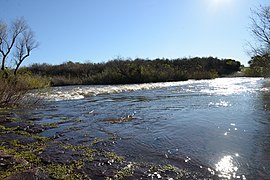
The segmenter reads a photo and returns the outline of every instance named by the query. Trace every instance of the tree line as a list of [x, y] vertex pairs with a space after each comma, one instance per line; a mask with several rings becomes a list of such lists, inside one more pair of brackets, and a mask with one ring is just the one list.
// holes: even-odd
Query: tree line
[[138, 58], [133, 60], [129, 59], [118, 58], [104, 63], [81, 63], [69, 61], [59, 65], [52, 65], [44, 63], [42, 64], [34, 64], [26, 68], [29, 71], [34, 75], [38, 75], [44, 77], [48, 77], [51, 79], [52, 85], [56, 86], [63, 85], [88, 84], [123, 84], [155, 82], [180, 81], [191, 79], [209, 79], [228, 75], [240, 70], [240, 62], [230, 59], [220, 59], [212, 57], [193, 57], [195, 58], [161, 59], [155, 59], [151, 60]]

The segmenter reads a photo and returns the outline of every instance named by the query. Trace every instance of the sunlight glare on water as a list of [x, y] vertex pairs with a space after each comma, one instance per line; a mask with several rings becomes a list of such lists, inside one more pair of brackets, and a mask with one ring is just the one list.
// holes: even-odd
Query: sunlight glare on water
[[223, 157], [222, 157], [220, 161], [216, 164], [216, 171], [220, 172], [220, 175], [219, 176], [223, 178], [231, 179], [232, 177], [235, 178], [239, 178], [236, 175], [236, 173], [238, 169], [239, 168], [235, 165], [233, 160], [234, 160], [232, 156], [228, 155], [227, 155]]
[[259, 78], [250, 79], [240, 78], [219, 78], [209, 82], [209, 88], [207, 88], [203, 91], [210, 94], [215, 94], [229, 96], [227, 95], [237, 94], [245, 92], [253, 92], [254, 90], [255, 89], [251, 89], [244, 85], [247, 83], [251, 86], [256, 84], [258, 80], [262, 80]]
[[[108, 148], [123, 156], [128, 157], [131, 161], [162, 164], [173, 164], [179, 168], [189, 167], [198, 173], [206, 168], [213, 176], [217, 176], [221, 179], [269, 179], [269, 166], [270, 108], [270, 94], [269, 87], [264, 84], [269, 81], [259, 78], [218, 78], [210, 80], [192, 80], [181, 82], [169, 82], [121, 85], [99, 85], [54, 87], [42, 94], [47, 105], [34, 112], [30, 111], [31, 116], [38, 116], [43, 123], [52, 123], [56, 121], [61, 121], [61, 117], [80, 120], [74, 124], [78, 130], [75, 132], [56, 128], [44, 134], [48, 137], [54, 136], [55, 131], [61, 132], [60, 140], [67, 140], [73, 143], [89, 143], [93, 139], [104, 139], [104, 145]], [[60, 127], [69, 127], [70, 125], [61, 123]]]
[[[112, 85], [106, 86], [100, 85], [96, 86], [96, 85], [85, 86], [55, 87], [50, 91], [46, 93], [40, 94], [41, 96], [46, 98], [46, 99], [58, 101], [65, 100], [70, 100], [83, 99], [90, 96], [95, 96], [103, 94], [109, 94], [134, 91], [152, 89], [160, 88], [177, 87], [181, 87], [175, 92], [193, 92], [198, 93], [198, 92], [215, 95], [225, 95], [225, 96], [247, 92], [253, 92], [257, 89], [250, 88], [245, 85], [248, 84], [248, 86], [255, 86], [257, 82], [263, 78], [252, 78], [254, 79], [246, 78], [219, 78], [212, 80], [193, 80], [174, 82], [167, 82], [151, 83], [139, 84], [117, 85]], [[216, 106], [231, 106], [227, 102], [221, 101], [220, 104], [216, 104]]]
[[227, 107], [231, 106], [230, 102], [222, 100], [218, 100], [220, 101], [216, 103], [212, 102], [211, 101], [208, 105], [209, 107], [213, 106], [214, 107]]

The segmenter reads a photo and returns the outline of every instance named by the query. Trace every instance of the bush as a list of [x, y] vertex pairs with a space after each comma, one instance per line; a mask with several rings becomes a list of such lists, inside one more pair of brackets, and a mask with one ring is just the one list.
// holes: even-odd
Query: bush
[[48, 79], [43, 77], [33, 76], [29, 73], [21, 73], [16, 76], [12, 75], [12, 73], [5, 71], [6, 72], [2, 72], [4, 71], [0, 72], [0, 85], [1, 83], [0, 90], [0, 107], [2, 108], [6, 107], [17, 106], [21, 104], [25, 99], [26, 95], [30, 90], [35, 89], [47, 87], [49, 86], [49, 81]]
[[252, 57], [251, 61], [249, 61], [250, 68], [245, 71], [245, 74], [249, 76], [260, 77], [270, 77], [270, 54], [268, 53], [264, 54], [266, 55]]

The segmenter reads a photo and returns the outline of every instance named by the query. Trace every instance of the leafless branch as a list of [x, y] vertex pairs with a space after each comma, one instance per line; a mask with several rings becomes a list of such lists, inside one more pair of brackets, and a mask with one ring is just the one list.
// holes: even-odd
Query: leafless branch
[[14, 53], [15, 62], [16, 66], [14, 72], [15, 76], [18, 70], [18, 69], [24, 60], [29, 56], [31, 51], [39, 46], [38, 45], [38, 44], [34, 38], [34, 33], [30, 30], [23, 32], [23, 37], [17, 41], [16, 48], [15, 52]]
[[0, 52], [3, 57], [4, 53], [3, 49], [4, 43], [7, 37], [7, 26], [4, 22], [0, 22]]
[[14, 74], [15, 73], [16, 74], [19, 67], [24, 60], [29, 56], [31, 51], [38, 46], [38, 45], [34, 37], [34, 35], [30, 28], [27, 24], [25, 20], [22, 18], [20, 18], [11, 23], [11, 25], [9, 28], [4, 22], [0, 22], [0, 50], [1, 66], [1, 70], [5, 70], [5, 65], [9, 55], [12, 54], [15, 59], [15, 65], [16, 65]]
[[260, 6], [260, 7], [254, 10], [252, 10], [252, 15], [251, 20], [250, 31], [255, 41], [255, 43], [250, 43], [250, 46], [251, 52], [253, 55], [254, 56], [259, 55], [261, 56], [270, 52], [270, 6]]

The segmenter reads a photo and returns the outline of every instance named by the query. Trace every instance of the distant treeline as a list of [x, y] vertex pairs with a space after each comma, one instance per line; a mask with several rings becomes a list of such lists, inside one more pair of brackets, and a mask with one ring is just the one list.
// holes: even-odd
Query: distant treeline
[[146, 59], [134, 59], [136, 60], [118, 58], [104, 63], [75, 63], [70, 61], [59, 65], [39, 64], [34, 64], [26, 69], [34, 75], [37, 75], [50, 78], [52, 85], [57, 86], [64, 85], [87, 84], [124, 84], [139, 83], [156, 82], [177, 81], [181, 81], [191, 79], [209, 79], [228, 75], [240, 70], [240, 62], [230, 59], [221, 59], [210, 57], [201, 58], [197, 57], [193, 58], [169, 59], [156, 59], [152, 60]]

